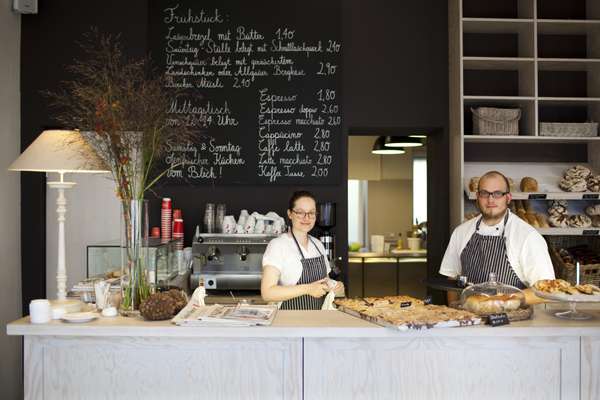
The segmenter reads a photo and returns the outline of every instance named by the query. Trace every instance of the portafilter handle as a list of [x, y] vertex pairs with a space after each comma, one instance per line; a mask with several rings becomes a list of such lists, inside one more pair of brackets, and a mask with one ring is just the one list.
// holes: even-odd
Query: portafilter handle
[[217, 246], [210, 246], [208, 250], [207, 260], [212, 261], [218, 259], [220, 252]]
[[246, 261], [249, 253], [249, 251], [248, 247], [243, 245], [243, 246], [240, 247], [239, 256], [240, 254], [240, 260], [242, 261]]

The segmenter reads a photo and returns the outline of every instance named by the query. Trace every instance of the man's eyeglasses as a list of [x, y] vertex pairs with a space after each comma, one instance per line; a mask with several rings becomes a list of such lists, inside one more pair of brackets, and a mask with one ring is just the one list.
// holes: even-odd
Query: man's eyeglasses
[[490, 197], [490, 195], [495, 199], [499, 199], [509, 193], [510, 192], [497, 191], [491, 192], [484, 190], [480, 190], [477, 192], [479, 197], [484, 198], [486, 199]]
[[309, 218], [309, 219], [313, 219], [316, 218], [317, 214], [317, 212], [313, 211], [307, 212], [300, 210], [292, 210], [292, 212], [300, 218], [310, 217]]

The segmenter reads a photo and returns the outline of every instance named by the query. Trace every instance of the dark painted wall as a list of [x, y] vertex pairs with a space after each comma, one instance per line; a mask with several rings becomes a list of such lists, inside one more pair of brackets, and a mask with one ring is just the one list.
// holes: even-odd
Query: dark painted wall
[[[351, 127], [390, 128], [415, 127], [436, 127], [434, 138], [429, 143], [431, 156], [437, 161], [430, 169], [429, 183], [430, 243], [430, 270], [436, 270], [448, 239], [448, 103], [447, 2], [442, 0], [387, 1], [343, 0], [342, 5], [343, 45], [343, 128], [346, 133]], [[26, 148], [45, 127], [53, 125], [47, 101], [38, 94], [43, 89], [58, 89], [61, 80], [67, 78], [63, 67], [77, 55], [76, 40], [92, 26], [97, 26], [102, 32], [121, 33], [127, 53], [135, 57], [144, 54], [147, 48], [147, 0], [99, 1], [54, 0], [40, 3], [39, 14], [22, 16], [22, 149]], [[159, 197], [164, 194], [174, 197], [175, 205], [182, 208], [186, 222], [186, 236], [191, 238], [193, 226], [200, 221], [205, 202], [225, 202], [231, 212], [236, 213], [242, 208], [261, 211], [273, 210], [283, 213], [290, 193], [297, 187], [275, 186], [205, 186], [176, 188], [157, 187], [156, 193]], [[22, 183], [23, 305], [27, 305], [32, 298], [45, 297], [45, 180], [43, 176], [23, 173]], [[347, 232], [347, 168], [343, 168], [343, 181], [338, 185], [308, 187], [320, 200], [337, 202], [337, 247], [345, 251]], [[344, 137], [340, 162], [346, 167], [347, 141]], [[154, 208], [153, 218], [158, 221], [158, 199], [153, 201]]]

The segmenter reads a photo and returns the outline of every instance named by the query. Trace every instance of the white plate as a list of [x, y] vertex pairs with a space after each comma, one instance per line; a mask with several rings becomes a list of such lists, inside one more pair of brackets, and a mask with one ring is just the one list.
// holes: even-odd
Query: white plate
[[550, 293], [542, 292], [534, 288], [534, 292], [536, 296], [547, 299], [560, 301], [565, 302], [580, 302], [584, 303], [591, 302], [600, 302], [600, 295], [591, 295], [581, 294], [571, 295], [564, 293]]
[[68, 313], [64, 315], [63, 315], [61, 319], [66, 322], [77, 323], [82, 323], [91, 321], [99, 317], [96, 313], [88, 312], [79, 312], [77, 313]]

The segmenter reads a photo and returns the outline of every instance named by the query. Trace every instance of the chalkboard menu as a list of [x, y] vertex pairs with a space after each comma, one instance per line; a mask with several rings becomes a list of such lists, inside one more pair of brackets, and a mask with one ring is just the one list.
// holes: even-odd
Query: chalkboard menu
[[172, 98], [168, 121], [170, 125], [191, 127], [198, 134], [186, 145], [171, 146], [163, 160], [164, 165], [178, 165], [167, 173], [167, 183], [216, 184], [338, 184], [341, 176], [340, 153], [342, 133], [341, 108], [341, 13], [339, 1], [199, 1], [157, 1], [150, 2], [150, 54], [164, 73], [167, 87], [182, 89], [181, 94]]

